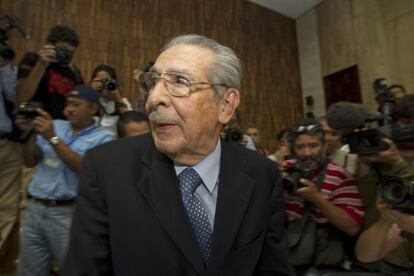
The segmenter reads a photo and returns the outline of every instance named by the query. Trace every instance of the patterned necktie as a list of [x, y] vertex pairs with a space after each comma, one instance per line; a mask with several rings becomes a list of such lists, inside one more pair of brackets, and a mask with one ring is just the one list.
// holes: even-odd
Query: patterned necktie
[[194, 193], [197, 188], [202, 182], [202, 180], [196, 171], [192, 168], [187, 168], [178, 175], [179, 180], [182, 198], [187, 215], [189, 217], [196, 240], [201, 252], [204, 264], [206, 266], [209, 258], [211, 247], [211, 236], [212, 232], [207, 213], [203, 205], [199, 200], [194, 194]]

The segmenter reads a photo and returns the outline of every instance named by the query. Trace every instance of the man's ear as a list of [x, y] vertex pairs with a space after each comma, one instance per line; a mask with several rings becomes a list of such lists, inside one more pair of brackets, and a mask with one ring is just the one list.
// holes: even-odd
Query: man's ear
[[232, 117], [240, 102], [240, 94], [238, 90], [231, 88], [226, 91], [226, 92], [223, 97], [220, 101], [220, 107], [219, 122], [224, 125], [228, 123]]

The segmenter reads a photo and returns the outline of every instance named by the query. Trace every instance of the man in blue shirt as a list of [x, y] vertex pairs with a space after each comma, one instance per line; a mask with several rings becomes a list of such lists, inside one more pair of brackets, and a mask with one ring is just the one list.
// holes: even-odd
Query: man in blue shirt
[[21, 244], [19, 267], [19, 275], [48, 275], [53, 259], [60, 267], [65, 257], [69, 236], [74, 204], [78, 187], [78, 173], [81, 167], [83, 154], [89, 149], [113, 139], [111, 134], [97, 125], [92, 117], [99, 110], [99, 93], [87, 85], [79, 85], [69, 93], [66, 99], [66, 105], [63, 112], [68, 121], [54, 120], [48, 113], [41, 109], [37, 109], [38, 115], [34, 119], [17, 118], [16, 123], [22, 131], [23, 138], [29, 137], [24, 146], [24, 160], [26, 165], [30, 167], [38, 165], [37, 169], [29, 186], [28, 195], [31, 200], [22, 223]]
[[16, 76], [17, 70], [12, 65], [10, 60], [5, 60], [0, 55], [0, 267], [4, 266], [9, 267], [7, 254], [11, 252], [12, 245], [8, 240], [12, 235], [12, 231], [16, 224], [18, 216], [21, 180], [22, 158], [20, 145], [12, 140], [13, 124], [11, 115], [16, 95]]

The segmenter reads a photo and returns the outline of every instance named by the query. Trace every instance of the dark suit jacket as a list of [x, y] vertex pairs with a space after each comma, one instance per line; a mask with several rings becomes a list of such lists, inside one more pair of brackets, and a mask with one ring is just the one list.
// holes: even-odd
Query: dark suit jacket
[[64, 275], [165, 275], [172, 276], [201, 275], [289, 275], [293, 273], [287, 261], [287, 252], [283, 236], [284, 215], [282, 194], [276, 164], [252, 151], [222, 141], [221, 162], [212, 249], [207, 271], [203, 267], [202, 259], [181, 199], [178, 183], [172, 160], [156, 149], [149, 134], [109, 143], [89, 151], [85, 156], [73, 222], [69, 251], [63, 271]]

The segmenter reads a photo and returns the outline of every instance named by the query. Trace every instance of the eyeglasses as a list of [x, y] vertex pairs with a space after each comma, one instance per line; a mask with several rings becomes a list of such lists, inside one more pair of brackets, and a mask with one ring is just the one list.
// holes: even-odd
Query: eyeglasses
[[319, 124], [315, 124], [313, 125], [302, 125], [297, 127], [293, 130], [291, 134], [292, 136], [296, 136], [300, 134], [306, 134], [315, 135], [321, 133], [325, 133]]
[[177, 97], [187, 97], [191, 94], [199, 90], [205, 89], [209, 87], [220, 86], [228, 88], [227, 84], [219, 84], [203, 82], [192, 82], [182, 75], [170, 73], [162, 73], [160, 74], [156, 72], [143, 72], [140, 76], [138, 81], [141, 91], [148, 96], [157, 83], [162, 80], [167, 92], [172, 96]]
[[295, 132], [310, 132], [317, 131], [321, 128], [317, 125], [303, 125], [305, 126], [300, 126], [295, 129]]

